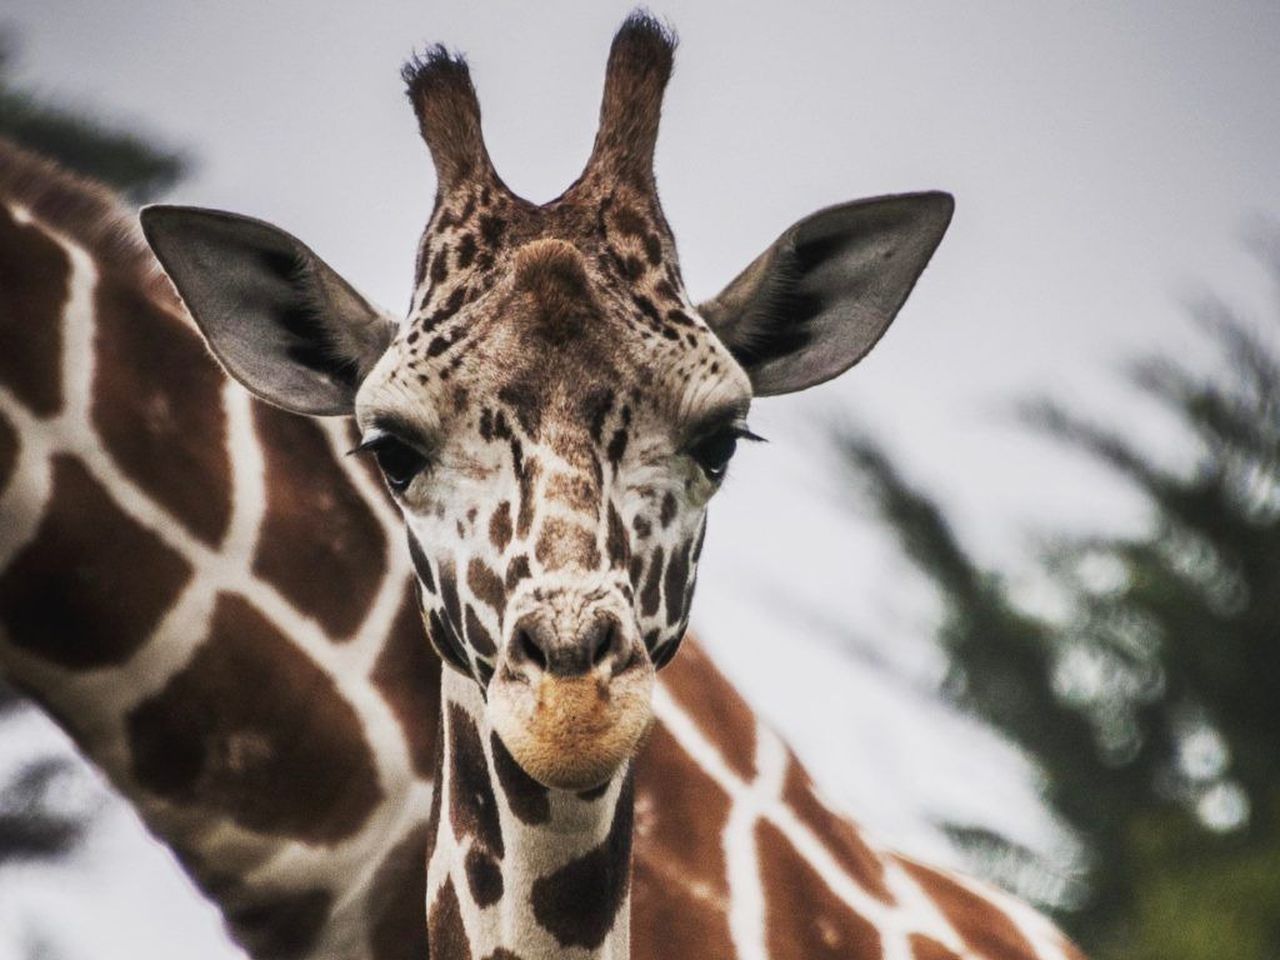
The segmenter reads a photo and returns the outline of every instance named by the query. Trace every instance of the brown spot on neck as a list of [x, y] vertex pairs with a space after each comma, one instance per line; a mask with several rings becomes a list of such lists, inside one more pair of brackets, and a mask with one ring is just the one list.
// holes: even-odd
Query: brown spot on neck
[[120, 509], [80, 460], [66, 454], [52, 459], [52, 495], [32, 541], [21, 550], [0, 577], [0, 618], [14, 645], [69, 669], [87, 669], [123, 663], [142, 646], [193, 574], [190, 563]]
[[437, 732], [436, 723], [439, 712], [440, 660], [432, 655], [427, 638], [423, 635], [422, 624], [413, 590], [406, 589], [404, 599], [385, 641], [370, 678], [373, 684], [390, 706], [408, 743], [414, 767], [422, 776], [431, 774]]
[[[97, 363], [93, 386], [91, 417], [107, 448], [124, 472], [202, 540], [215, 547], [226, 533], [231, 513], [231, 471], [222, 394], [226, 381], [197, 334], [155, 304], [144, 291], [113, 276], [103, 276], [95, 293]], [[302, 474], [285, 478], [269, 471], [275, 455], [268, 449], [269, 481], [302, 485]], [[306, 483], [324, 486], [328, 474], [306, 474]]]
[[977, 954], [1010, 960], [1036, 960], [1037, 953], [1008, 916], [993, 903], [968, 889], [960, 883], [940, 872], [905, 859], [898, 859], [899, 864], [915, 879], [969, 947]]
[[783, 833], [768, 820], [759, 820], [756, 826], [755, 835], [765, 896], [765, 926], [769, 956], [780, 960], [883, 960], [881, 936], [875, 926], [836, 897], [805, 859], [800, 856]]
[[473, 837], [475, 842], [500, 860], [505, 854], [497, 806], [479, 732], [474, 719], [458, 703], [449, 703], [448, 708], [448, 731], [450, 747], [450, 821], [457, 838]]
[[532, 893], [534, 914], [539, 925], [550, 932], [562, 947], [581, 947], [591, 950], [599, 947], [614, 927], [629, 889], [634, 808], [634, 784], [632, 772], [627, 772], [609, 833], [602, 844], [551, 874], [535, 881]]
[[528, 775], [515, 760], [497, 735], [493, 734], [490, 739], [496, 773], [508, 803], [516, 817], [526, 824], [535, 825], [547, 822], [550, 817], [550, 795], [548, 789]]
[[429, 954], [431, 960], [473, 960], [470, 943], [464, 927], [459, 900], [452, 879], [447, 879], [430, 908], [428, 920]]
[[222, 593], [215, 607], [210, 634], [183, 670], [173, 676], [163, 688], [130, 712], [125, 721], [137, 784], [161, 798], [213, 817], [226, 817], [249, 829], [318, 844], [337, 843], [358, 831], [383, 798], [370, 750], [355, 711], [342, 697], [333, 680], [241, 596]]
[[427, 922], [425, 906], [427, 825], [419, 825], [412, 830], [390, 851], [376, 870], [370, 888], [367, 911], [371, 960], [424, 960], [428, 957]]
[[267, 511], [252, 568], [323, 625], [335, 640], [350, 640], [376, 596], [385, 568], [385, 537], [381, 525], [339, 465], [324, 430], [317, 422], [256, 402], [253, 414], [266, 459]]
[[19, 447], [18, 437], [15, 429], [4, 417], [0, 415], [0, 496], [5, 490], [15, 468]]
[[723, 842], [723, 833], [731, 807], [730, 797], [679, 745], [665, 727], [657, 725], [640, 753], [637, 765], [638, 796], [646, 813], [640, 820], [638, 848], [651, 851], [689, 883], [705, 888], [713, 898], [727, 902], [729, 891]]
[[253, 955], [291, 960], [306, 957], [314, 948], [328, 920], [334, 897], [328, 890], [318, 888], [304, 891], [254, 891], [242, 902], [233, 902], [225, 910], [226, 919], [238, 943]]
[[0, 351], [0, 381], [37, 415], [48, 416], [57, 413], [63, 402], [61, 367], [63, 344], [62, 315], [69, 291], [70, 261], [61, 247], [36, 226], [17, 222], [6, 205], [0, 203], [0, 339], [5, 345]]
[[686, 642], [680, 656], [671, 661], [664, 674], [667, 687], [679, 703], [692, 717], [699, 728], [716, 746], [730, 767], [748, 782], [755, 778], [755, 714], [733, 687], [718, 670], [697, 644]]
[[896, 902], [885, 883], [883, 861], [861, 838], [854, 826], [830, 811], [816, 795], [812, 781], [795, 756], [790, 754], [783, 789], [783, 798], [801, 820], [809, 827], [841, 864], [849, 875], [867, 892], [884, 903], [892, 905]]

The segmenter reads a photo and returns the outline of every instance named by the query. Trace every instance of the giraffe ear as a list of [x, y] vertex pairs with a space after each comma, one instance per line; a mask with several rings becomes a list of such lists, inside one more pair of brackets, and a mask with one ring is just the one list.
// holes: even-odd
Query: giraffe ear
[[233, 377], [258, 397], [292, 412], [316, 416], [351, 414], [357, 387], [388, 346], [395, 330], [394, 321], [371, 305], [319, 257], [295, 237], [262, 221], [226, 212], [187, 207], [156, 205], [142, 209], [140, 219], [147, 240], [216, 356]]
[[747, 371], [757, 396], [795, 392], [835, 377], [855, 364], [875, 345], [901, 307], [947, 229], [955, 205], [947, 193], [933, 192], [861, 200], [824, 209], [793, 225], [714, 299], [699, 306], [700, 313]]

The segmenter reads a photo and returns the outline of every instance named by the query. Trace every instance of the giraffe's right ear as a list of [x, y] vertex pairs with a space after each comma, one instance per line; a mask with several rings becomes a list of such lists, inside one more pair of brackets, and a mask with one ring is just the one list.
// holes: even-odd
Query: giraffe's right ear
[[291, 235], [262, 221], [226, 212], [187, 207], [156, 205], [144, 208], [140, 215], [144, 235], [213, 351], [228, 372], [255, 395], [292, 412], [316, 416], [351, 414], [357, 387], [389, 345], [395, 330], [394, 321], [369, 303], [303, 243]]

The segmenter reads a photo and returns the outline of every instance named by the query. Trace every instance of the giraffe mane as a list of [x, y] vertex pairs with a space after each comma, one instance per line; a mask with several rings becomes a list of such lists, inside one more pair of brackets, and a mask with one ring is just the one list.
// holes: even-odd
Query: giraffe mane
[[135, 220], [117, 194], [100, 183], [74, 173], [47, 158], [27, 150], [6, 138], [0, 136], [0, 195], [24, 207], [35, 217], [89, 249], [105, 264], [137, 279], [141, 286], [160, 303], [183, 314], [172, 288], [140, 234]]

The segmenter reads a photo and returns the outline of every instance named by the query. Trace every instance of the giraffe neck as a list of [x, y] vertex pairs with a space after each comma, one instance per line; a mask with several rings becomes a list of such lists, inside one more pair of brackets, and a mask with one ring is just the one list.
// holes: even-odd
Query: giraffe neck
[[442, 680], [442, 724], [438, 752], [440, 771], [429, 828], [432, 837], [428, 849], [428, 933], [432, 960], [531, 959], [559, 957], [572, 949], [575, 957], [620, 960], [629, 957], [630, 882], [634, 783], [630, 765], [601, 787], [579, 793], [544, 788], [521, 770], [486, 723], [482, 694], [475, 682], [447, 669]]

